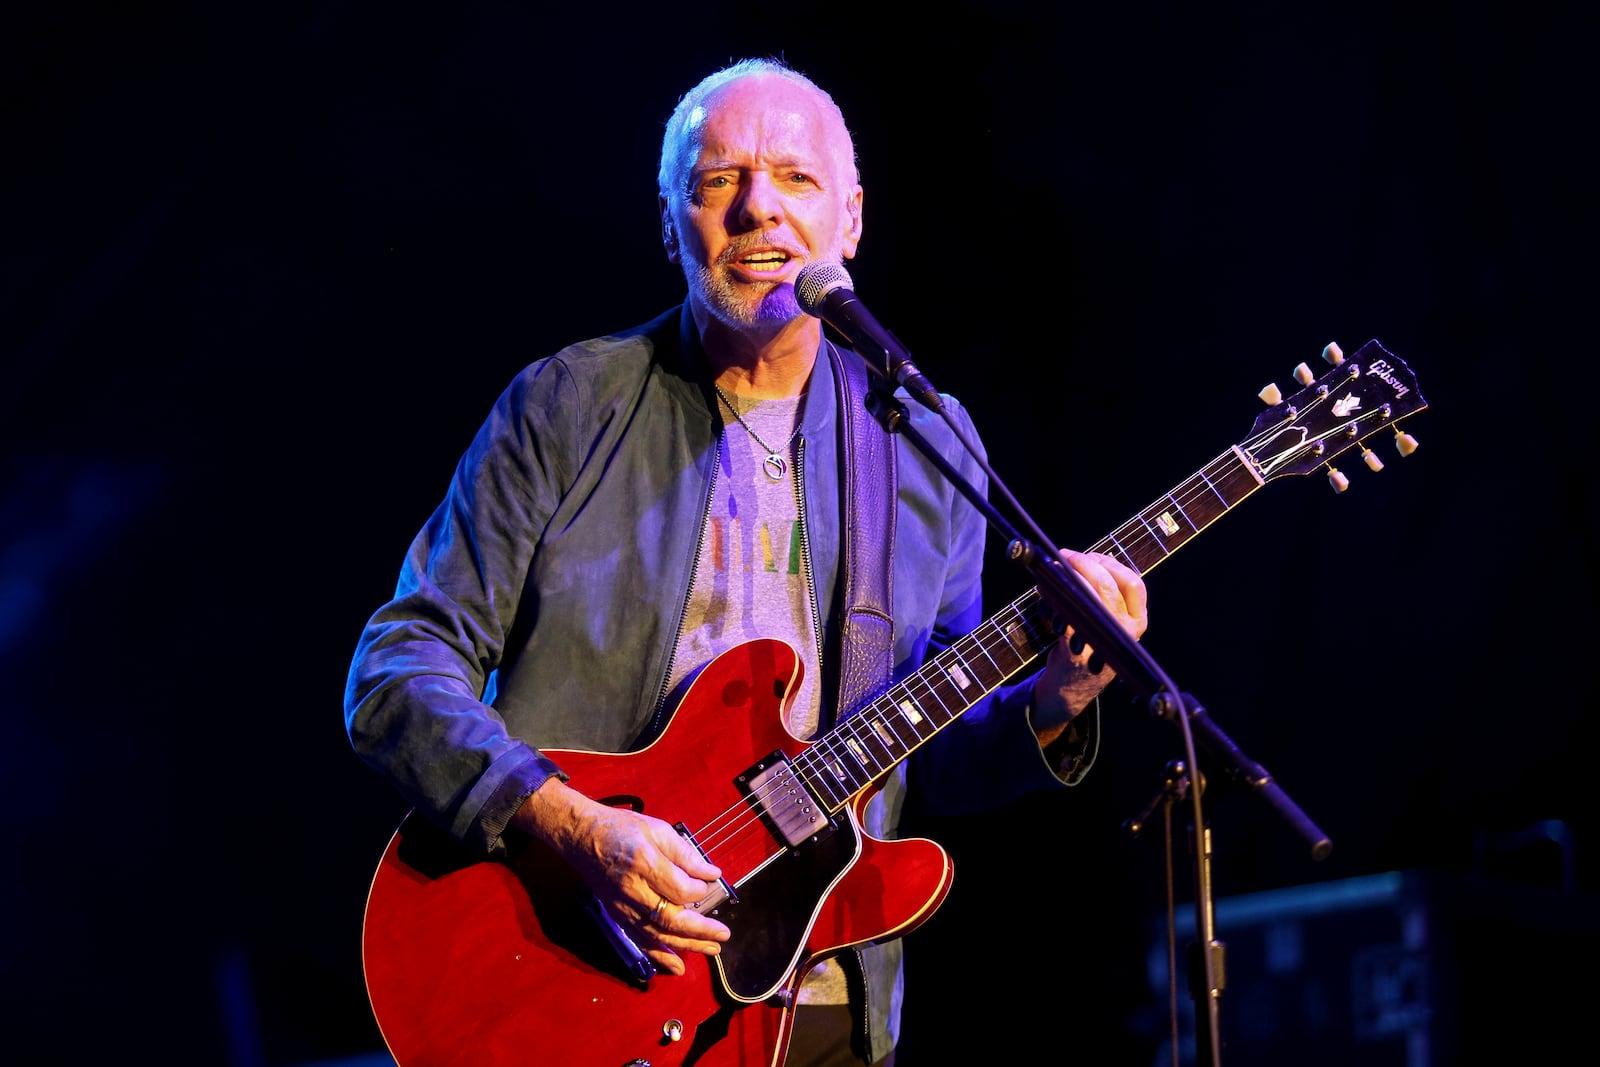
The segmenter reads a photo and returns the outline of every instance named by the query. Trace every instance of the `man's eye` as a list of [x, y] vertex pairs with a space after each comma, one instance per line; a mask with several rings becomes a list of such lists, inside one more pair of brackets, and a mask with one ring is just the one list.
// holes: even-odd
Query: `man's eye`
[[809, 174], [801, 173], [795, 173], [790, 176], [790, 182], [797, 184], [813, 184], [813, 180]]
[[703, 184], [706, 189], [720, 189], [730, 187], [731, 181], [727, 176], [716, 176], [708, 177]]

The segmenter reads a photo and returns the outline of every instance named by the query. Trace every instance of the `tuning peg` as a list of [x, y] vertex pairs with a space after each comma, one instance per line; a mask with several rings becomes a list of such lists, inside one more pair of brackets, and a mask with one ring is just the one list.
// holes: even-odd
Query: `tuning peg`
[[1283, 398], [1278, 386], [1274, 383], [1265, 387], [1258, 393], [1258, 397], [1268, 406], [1273, 406], [1281, 402]]
[[1322, 353], [1322, 357], [1326, 363], [1336, 366], [1343, 362], [1344, 357], [1340, 346], [1335, 342], [1330, 342], [1324, 349]]
[[1303, 362], [1296, 366], [1293, 373], [1295, 378], [1302, 386], [1311, 384], [1315, 380], [1315, 376], [1307, 364]]
[[1397, 426], [1395, 431], [1396, 437], [1395, 446], [1401, 456], [1409, 456], [1417, 449], [1418, 443], [1412, 435], [1400, 431]]
[[1362, 451], [1362, 457], [1367, 467], [1374, 472], [1380, 471], [1385, 467], [1380, 457], [1369, 448], [1363, 446]]
[[1343, 493], [1348, 487], [1348, 478], [1341, 472], [1330, 464], [1328, 467], [1328, 480], [1330, 484], [1337, 493]]

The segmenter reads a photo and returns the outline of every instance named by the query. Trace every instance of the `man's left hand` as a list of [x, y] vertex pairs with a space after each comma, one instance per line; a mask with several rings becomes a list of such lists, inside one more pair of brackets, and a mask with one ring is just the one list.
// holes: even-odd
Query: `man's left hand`
[[[1115, 678], [1115, 670], [1097, 661], [1091, 668], [1094, 649], [1078, 636], [1069, 625], [1047, 656], [1046, 665], [1034, 682], [1033, 723], [1042, 745], [1050, 743]], [[1138, 573], [1116, 559], [1103, 553], [1062, 550], [1061, 558], [1089, 587], [1105, 609], [1135, 640], [1141, 639], [1149, 624], [1145, 584]]]

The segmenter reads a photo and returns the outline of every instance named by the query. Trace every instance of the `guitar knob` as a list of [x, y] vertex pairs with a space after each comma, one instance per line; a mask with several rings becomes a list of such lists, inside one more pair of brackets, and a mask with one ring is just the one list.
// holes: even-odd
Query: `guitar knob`
[[1396, 427], [1396, 450], [1403, 456], [1409, 456], [1417, 449], [1418, 443], [1414, 437], [1408, 433], [1403, 433]]
[[1328, 481], [1337, 493], [1343, 493], [1348, 487], [1348, 478], [1336, 468], [1329, 465]]
[[1296, 366], [1293, 373], [1295, 378], [1302, 386], [1311, 384], [1315, 376], [1307, 364], [1303, 362]]
[[1322, 357], [1328, 364], [1336, 366], [1343, 362], [1344, 357], [1340, 346], [1335, 342], [1330, 342], [1324, 349], [1322, 353]]
[[1375, 454], [1370, 448], [1363, 447], [1362, 452], [1364, 461], [1367, 467], [1374, 472], [1381, 471], [1384, 465], [1380, 457]]
[[684, 1025], [680, 1019], [668, 1019], [662, 1026], [663, 1036], [671, 1042], [681, 1041], [684, 1033]]
[[1268, 406], [1274, 406], [1282, 401], [1282, 395], [1276, 384], [1269, 384], [1258, 393], [1259, 398]]

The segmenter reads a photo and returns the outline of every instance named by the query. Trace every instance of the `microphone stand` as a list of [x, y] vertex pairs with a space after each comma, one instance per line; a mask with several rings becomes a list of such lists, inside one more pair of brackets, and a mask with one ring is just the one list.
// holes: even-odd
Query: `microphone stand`
[[[915, 429], [894, 389], [910, 375], [924, 388], [912, 391], [919, 397], [933, 389], [908, 359], [895, 366], [887, 351], [882, 365], [860, 356], [877, 380], [866, 395], [866, 408], [888, 432], [906, 437], [986, 518], [990, 526], [1007, 538], [1009, 558], [1026, 569], [1051, 607], [1146, 701], [1151, 713], [1180, 727], [1190, 768], [1197, 768], [1195, 737], [1235, 776], [1260, 792], [1297, 833], [1311, 843], [1314, 858], [1326, 856], [1332, 844], [1259, 765], [1246, 758], [1192, 697], [1181, 690], [1141, 645], [1109, 614], [1087, 583], [1061, 561], [1059, 554], [985, 463], [990, 478], [1034, 532], [1037, 542], [1024, 536]], [[1219, 1018], [1224, 944], [1216, 938], [1211, 890], [1210, 839], [1198, 788], [1188, 789], [1192, 812], [1195, 865], [1195, 908], [1198, 958], [1191, 984], [1197, 1007], [1197, 1038], [1203, 1033], [1206, 1040], [1196, 1059], [1200, 1067], [1221, 1067]], [[949, 421], [942, 404], [924, 404]], [[981, 464], [982, 458], [970, 442], [962, 442]]]

